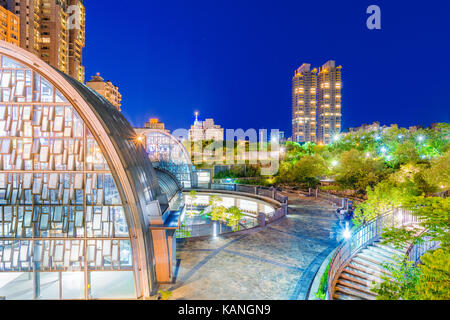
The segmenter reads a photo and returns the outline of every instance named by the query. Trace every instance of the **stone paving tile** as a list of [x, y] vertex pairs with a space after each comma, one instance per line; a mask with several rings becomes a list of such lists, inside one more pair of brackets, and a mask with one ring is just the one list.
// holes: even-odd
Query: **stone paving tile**
[[212, 252], [194, 252], [184, 251], [181, 251], [177, 252], [177, 262], [180, 261], [176, 276], [178, 281], [179, 280], [186, 276], [187, 273], [191, 270], [201, 261], [209, 256]]
[[295, 288], [291, 285], [297, 282], [301, 276], [301, 272], [294, 270], [268, 264], [266, 262], [250, 259], [227, 252], [221, 252], [213, 259], [207, 263], [190, 279], [174, 292], [173, 298], [176, 299], [202, 300], [206, 299], [221, 300], [227, 300], [288, 299]]
[[270, 229], [265, 230], [247, 237], [244, 241], [235, 242], [227, 248], [227, 249], [263, 258], [272, 260], [301, 268], [306, 268], [310, 262], [315, 257], [316, 253], [325, 249], [326, 247], [319, 243], [307, 240], [299, 239], [291, 235], [278, 232]]
[[212, 239], [202, 240], [198, 240], [194, 241], [190, 240], [180, 243], [177, 243], [177, 248], [180, 250], [187, 249], [191, 250], [196, 249], [216, 249], [223, 246], [224, 245], [231, 241], [236, 237], [232, 236], [234, 237], [223, 237]]

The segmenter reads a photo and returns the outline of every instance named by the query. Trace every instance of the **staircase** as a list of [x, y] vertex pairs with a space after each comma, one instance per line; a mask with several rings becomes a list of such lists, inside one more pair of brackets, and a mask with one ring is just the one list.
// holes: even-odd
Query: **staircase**
[[333, 295], [333, 300], [376, 300], [376, 294], [370, 291], [373, 286], [372, 282], [379, 283], [383, 282], [382, 276], [390, 276], [390, 274], [382, 265], [386, 263], [394, 263], [395, 256], [403, 256], [407, 248], [402, 248], [404, 251], [396, 249], [390, 246], [381, 244], [379, 241], [358, 252], [350, 261], [342, 271], [334, 288]]

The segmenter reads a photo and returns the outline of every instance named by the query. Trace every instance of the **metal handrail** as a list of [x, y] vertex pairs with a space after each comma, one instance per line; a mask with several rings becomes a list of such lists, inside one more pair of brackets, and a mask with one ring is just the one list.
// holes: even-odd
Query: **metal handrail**
[[331, 262], [327, 282], [327, 290], [329, 299], [332, 299], [333, 293], [333, 289], [342, 271], [348, 263], [350, 259], [362, 249], [372, 244], [381, 238], [382, 233], [385, 228], [389, 226], [393, 227], [406, 225], [419, 222], [417, 218], [408, 211], [406, 211], [400, 208], [396, 208], [379, 216], [370, 221], [366, 224], [360, 227], [352, 234], [351, 238], [347, 240], [343, 240], [336, 250]]
[[[433, 240], [432, 239], [431, 237], [424, 237], [425, 239], [421, 242], [417, 244], [418, 243], [412, 243], [408, 249], [406, 254], [407, 258], [407, 260], [413, 262], [415, 266], [416, 265], [420, 262], [421, 258], [429, 251], [434, 250], [440, 248], [441, 244], [441, 242]], [[429, 233], [429, 230], [425, 230], [418, 236], [419, 238], [424, 236], [425, 234]]]
[[254, 195], [267, 197], [272, 199], [282, 204], [288, 204], [288, 197], [283, 195], [277, 190], [255, 185], [235, 184], [231, 184], [213, 183], [210, 188], [213, 190], [232, 191], [240, 192]]

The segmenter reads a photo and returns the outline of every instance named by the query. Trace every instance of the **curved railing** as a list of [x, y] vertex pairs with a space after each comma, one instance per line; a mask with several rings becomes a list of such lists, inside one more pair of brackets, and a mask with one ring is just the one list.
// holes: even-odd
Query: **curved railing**
[[[434, 250], [440, 248], [441, 242], [433, 240], [432, 237], [426, 237], [425, 235], [420, 243], [416, 244], [412, 243], [408, 250], [406, 254], [408, 260], [413, 262], [416, 266], [420, 261], [422, 257], [423, 256], [429, 251]], [[425, 234], [429, 232], [429, 230], [425, 230], [419, 237], [421, 237]]]
[[[425, 230], [418, 236], [423, 240], [419, 243], [415, 244], [413, 243], [408, 249], [407, 254], [408, 260], [414, 262], [415, 266], [419, 263], [423, 255], [424, 255], [429, 251], [437, 249], [441, 247], [441, 242], [433, 240], [432, 237], [423, 236], [429, 232], [429, 230]], [[447, 198], [449, 195], [449, 191], [447, 190], [432, 195], [436, 197]]]
[[282, 204], [287, 204], [288, 200], [288, 197], [281, 194], [280, 192], [273, 188], [269, 188], [260, 186], [239, 184], [213, 183], [210, 188], [212, 190], [232, 191], [250, 194], [270, 198], [277, 201]]
[[352, 236], [347, 240], [343, 240], [334, 253], [329, 270], [327, 284], [328, 299], [333, 299], [333, 289], [342, 271], [346, 266], [350, 259], [362, 249], [372, 244], [380, 239], [384, 229], [388, 227], [399, 227], [419, 222], [416, 216], [412, 215], [411, 212], [398, 208], [393, 209], [393, 210], [379, 216], [373, 220], [362, 226], [352, 233]]

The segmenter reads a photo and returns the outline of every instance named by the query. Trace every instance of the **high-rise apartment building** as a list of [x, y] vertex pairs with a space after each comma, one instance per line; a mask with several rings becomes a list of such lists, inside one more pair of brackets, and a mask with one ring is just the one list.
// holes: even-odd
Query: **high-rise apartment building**
[[2, 40], [14, 44], [18, 46], [20, 45], [20, 24], [18, 16], [17, 16], [2, 6], [0, 9], [0, 40]]
[[113, 105], [116, 107], [118, 111], [121, 111], [121, 105], [122, 97], [117, 86], [113, 85], [111, 81], [105, 81], [98, 72], [96, 75], [91, 78], [92, 79], [85, 84], [91, 88], [104, 97]]
[[328, 144], [332, 142], [333, 137], [341, 132], [341, 118], [342, 85], [341, 72], [342, 66], [336, 66], [336, 62], [330, 60], [318, 69], [311, 69], [311, 64], [303, 64], [300, 68], [296, 70], [293, 80], [292, 124], [293, 133], [292, 140], [299, 143], [306, 142], [315, 142]]
[[85, 10], [82, 0], [5, 0], [7, 9], [16, 14], [20, 19], [20, 46], [25, 49], [39, 56], [41, 59], [78, 80], [84, 83], [85, 75], [84, 67], [82, 65], [82, 50], [85, 44]]
[[316, 106], [317, 69], [311, 69], [311, 64], [303, 64], [300, 68], [296, 70], [293, 80], [293, 90], [292, 117], [293, 139], [296, 142], [316, 142]]
[[342, 114], [341, 108], [342, 94], [342, 81], [341, 74], [342, 66], [336, 66], [335, 61], [330, 60], [321, 67], [319, 68], [317, 84], [317, 141], [327, 144], [331, 143], [333, 141], [333, 137], [341, 132]]

